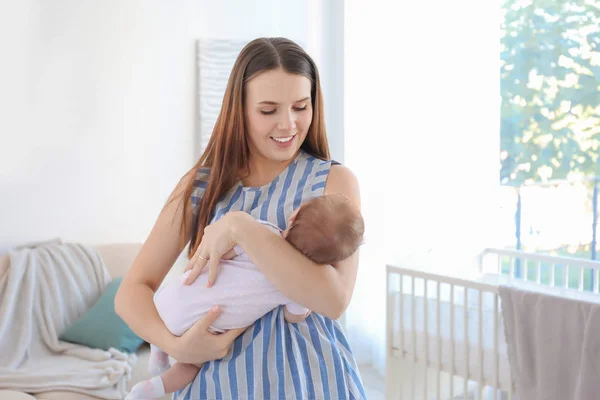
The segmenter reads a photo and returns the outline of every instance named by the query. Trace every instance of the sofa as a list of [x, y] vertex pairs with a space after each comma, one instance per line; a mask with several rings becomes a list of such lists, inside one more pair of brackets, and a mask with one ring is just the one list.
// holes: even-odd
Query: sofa
[[[123, 276], [132, 263], [137, 254], [141, 248], [141, 244], [135, 243], [123, 243], [121, 244], [112, 244], [93, 246], [101, 255], [112, 278]], [[58, 391], [45, 392], [33, 395], [21, 392], [0, 389], [0, 400], [97, 400], [98, 398], [72, 392]], [[149, 345], [145, 343], [137, 351], [137, 361], [133, 369], [131, 379], [128, 383], [127, 388], [128, 392], [136, 383], [150, 378], [148, 371], [149, 349]], [[181, 273], [185, 261], [182, 256], [175, 265], [169, 274]], [[8, 267], [8, 255], [0, 256], [0, 271]], [[160, 399], [162, 400], [171, 399], [170, 394]]]

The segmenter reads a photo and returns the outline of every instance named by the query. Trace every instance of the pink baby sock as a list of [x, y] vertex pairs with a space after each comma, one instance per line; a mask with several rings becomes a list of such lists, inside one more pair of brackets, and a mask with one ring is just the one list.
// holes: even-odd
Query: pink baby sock
[[165, 395], [164, 387], [161, 376], [156, 376], [149, 380], [140, 382], [133, 387], [131, 391], [127, 396], [125, 400], [143, 400], [159, 398]]
[[152, 376], [156, 376], [161, 375], [170, 368], [169, 358], [167, 354], [154, 345], [151, 345], [151, 350], [149, 362], [148, 367], [149, 372]]

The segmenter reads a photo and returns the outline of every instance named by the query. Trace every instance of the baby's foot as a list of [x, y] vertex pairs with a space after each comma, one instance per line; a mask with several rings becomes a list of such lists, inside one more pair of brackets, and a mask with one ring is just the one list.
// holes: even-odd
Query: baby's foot
[[159, 398], [165, 395], [164, 387], [161, 376], [157, 376], [149, 380], [140, 382], [133, 387], [131, 391], [124, 400], [143, 400]]
[[151, 376], [157, 376], [162, 374], [170, 368], [169, 356], [164, 352], [151, 344], [151, 350], [150, 357], [148, 365], [148, 370]]

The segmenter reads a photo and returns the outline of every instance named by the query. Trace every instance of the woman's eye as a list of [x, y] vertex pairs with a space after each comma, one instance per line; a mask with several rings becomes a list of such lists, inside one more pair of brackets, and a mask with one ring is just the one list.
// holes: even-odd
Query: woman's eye
[[[264, 115], [271, 115], [277, 112], [276, 108], [271, 110], [260, 110], [260, 112]], [[294, 111], [300, 112], [303, 111], [307, 110], [307, 105], [305, 105], [301, 107], [294, 107]]]

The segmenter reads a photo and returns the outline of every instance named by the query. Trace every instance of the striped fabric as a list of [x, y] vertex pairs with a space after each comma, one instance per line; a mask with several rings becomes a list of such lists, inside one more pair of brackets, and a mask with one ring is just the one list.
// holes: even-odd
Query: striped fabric
[[[205, 364], [194, 381], [183, 390], [174, 394], [173, 399], [179, 400], [232, 399], [296, 399], [301, 400], [324, 399], [366, 399], [357, 365], [339, 323], [314, 313], [310, 314], [306, 321], [298, 324], [285, 323], [283, 308], [278, 308], [265, 315], [236, 340], [229, 353], [225, 358]], [[270, 221], [282, 229], [286, 229], [287, 221], [297, 206], [310, 199], [322, 195], [332, 161], [323, 161], [301, 151], [295, 160], [272, 182], [262, 187], [248, 189], [239, 183], [218, 203], [212, 222], [217, 220], [229, 211], [242, 210], [259, 219]], [[199, 169], [192, 203], [197, 206], [205, 188], [204, 179], [208, 171]]]

